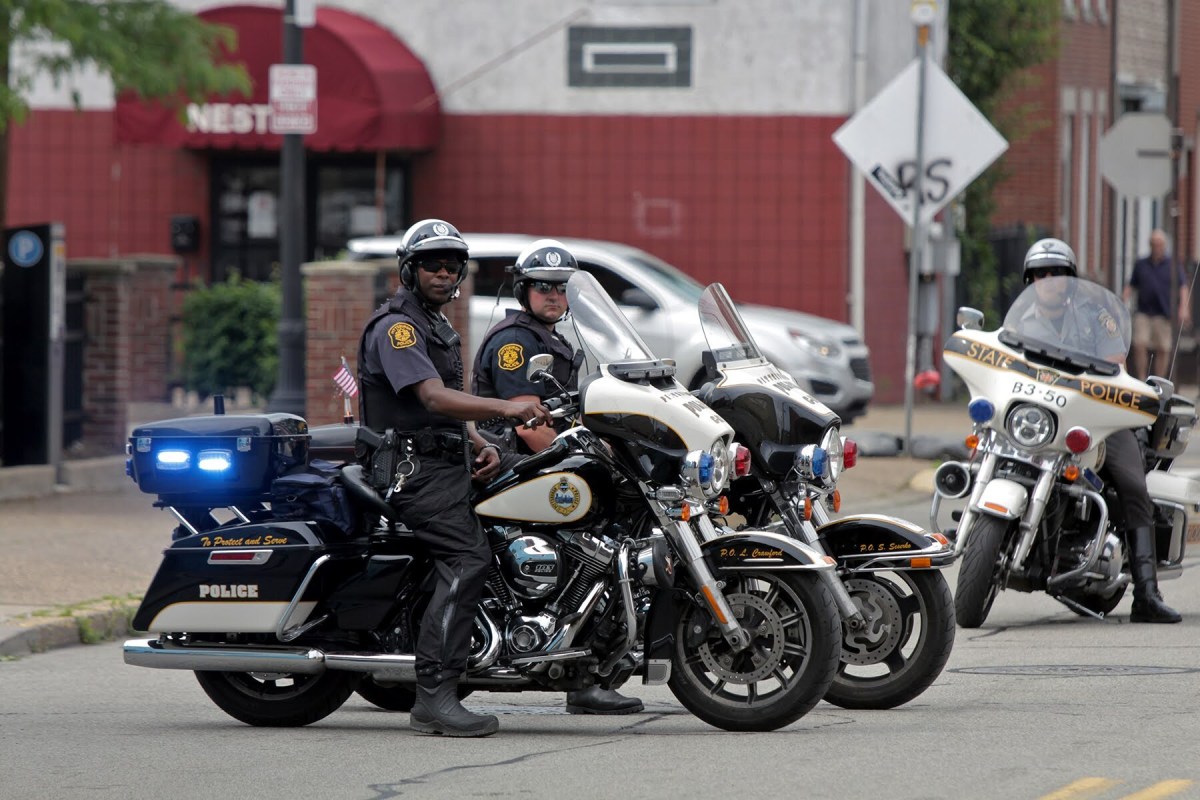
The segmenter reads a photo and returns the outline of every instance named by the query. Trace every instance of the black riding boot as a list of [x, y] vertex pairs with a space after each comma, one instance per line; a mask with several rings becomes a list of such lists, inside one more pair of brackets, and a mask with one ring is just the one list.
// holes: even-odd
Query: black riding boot
[[1130, 622], [1151, 623], [1179, 623], [1182, 618], [1178, 612], [1166, 605], [1158, 588], [1156, 573], [1156, 563], [1154, 530], [1147, 526], [1127, 530], [1127, 543], [1129, 547], [1129, 557], [1134, 586], [1134, 597], [1130, 618]]
[[454, 737], [481, 737], [493, 734], [498, 730], [498, 720], [496, 716], [475, 714], [462, 707], [457, 694], [458, 676], [439, 680], [435, 676], [420, 676], [416, 690], [416, 701], [410, 713], [410, 728], [423, 733], [439, 734]]
[[576, 714], [618, 715], [637, 713], [643, 710], [644, 706], [640, 699], [622, 695], [614, 689], [605, 689], [595, 685], [584, 690], [567, 692], [567, 713]]

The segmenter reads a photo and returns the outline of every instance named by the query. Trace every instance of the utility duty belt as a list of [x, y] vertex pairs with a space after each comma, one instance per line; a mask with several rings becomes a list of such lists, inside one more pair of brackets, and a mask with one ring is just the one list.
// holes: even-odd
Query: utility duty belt
[[408, 479], [416, 475], [419, 465], [413, 456], [426, 456], [440, 459], [452, 464], [465, 465], [464, 440], [461, 434], [428, 430], [413, 432], [400, 432], [390, 429], [381, 434], [365, 427], [359, 427], [356, 442], [356, 455], [369, 474], [371, 486], [388, 495], [401, 490]]

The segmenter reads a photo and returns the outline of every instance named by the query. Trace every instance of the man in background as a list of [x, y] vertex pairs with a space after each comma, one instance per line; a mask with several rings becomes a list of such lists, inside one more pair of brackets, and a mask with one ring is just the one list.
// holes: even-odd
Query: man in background
[[[1184, 270], [1167, 255], [1167, 240], [1164, 230], [1156, 229], [1150, 235], [1150, 255], [1137, 260], [1128, 284], [1124, 290], [1124, 299], [1128, 304], [1136, 291], [1136, 304], [1133, 317], [1132, 348], [1133, 369], [1136, 377], [1144, 379], [1153, 371], [1156, 375], [1167, 376], [1170, 371], [1170, 355], [1175, 330], [1171, 318], [1171, 289], [1172, 271], [1179, 286], [1178, 318], [1181, 326], [1191, 326], [1191, 300]], [[1152, 352], [1154, 357], [1151, 363], [1148, 358]]]

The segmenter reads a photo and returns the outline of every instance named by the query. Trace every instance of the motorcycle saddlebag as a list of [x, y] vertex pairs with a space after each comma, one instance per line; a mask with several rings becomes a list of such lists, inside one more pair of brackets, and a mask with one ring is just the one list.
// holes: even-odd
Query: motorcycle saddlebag
[[[164, 551], [163, 560], [133, 620], [133, 629], [159, 633], [180, 632], [201, 633], [266, 633], [278, 630], [283, 615], [320, 556], [335, 553], [339, 548], [325, 544], [309, 524], [298, 522], [275, 522], [229, 526], [179, 539]], [[303, 623], [317, 603], [304, 597], [321, 597], [323, 588], [343, 578], [341, 558], [324, 561], [315, 569], [302, 598], [287, 619], [284, 628]]]
[[1151, 427], [1149, 438], [1149, 448], [1157, 458], [1176, 458], [1182, 455], [1187, 446], [1191, 431], [1197, 420], [1197, 414], [1194, 402], [1180, 395], [1172, 395]]

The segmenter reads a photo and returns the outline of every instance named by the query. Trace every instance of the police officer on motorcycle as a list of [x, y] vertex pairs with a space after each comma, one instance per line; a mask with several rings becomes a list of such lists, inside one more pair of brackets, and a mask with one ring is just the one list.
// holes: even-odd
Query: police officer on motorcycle
[[550, 423], [549, 411], [535, 398], [517, 402], [493, 398], [481, 398], [464, 392], [460, 338], [440, 309], [456, 296], [467, 269], [468, 247], [456, 228], [442, 220], [430, 219], [416, 223], [405, 233], [398, 251], [401, 288], [367, 320], [360, 342], [358, 357], [363, 425], [377, 432], [392, 432], [382, 438], [398, 468], [387, 480], [388, 501], [434, 559], [433, 588], [416, 643], [417, 692], [409, 724], [416, 731], [459, 737], [487, 736], [499, 730], [496, 716], [472, 714], [460, 704], [456, 690], [467, 661], [476, 607], [480, 599], [490, 561], [490, 548], [469, 500], [471, 478], [488, 479], [499, 471], [499, 452], [464, 422], [499, 417], [538, 424]]
[[[543, 238], [530, 244], [519, 256], [511, 270], [514, 274], [514, 294], [522, 309], [511, 313], [488, 332], [477, 353], [472, 372], [473, 392], [484, 397], [497, 397], [517, 401], [535, 401], [557, 393], [557, 388], [545, 381], [530, 381], [526, 375], [525, 366], [530, 356], [547, 353], [554, 357], [550, 373], [560, 385], [570, 391], [575, 391], [583, 353], [575, 351], [554, 326], [569, 312], [565, 284], [578, 267], [576, 259], [560, 241]], [[576, 714], [627, 714], [639, 712], [645, 708], [640, 700], [595, 685], [585, 690], [568, 692], [566, 710]], [[531, 430], [500, 423], [484, 430], [513, 449], [526, 454], [540, 451], [549, 445], [558, 431], [550, 426]]]
[[[1034, 243], [1025, 256], [1023, 276], [1025, 284], [1035, 283], [1037, 303], [1027, 311], [1023, 323], [1024, 331], [1039, 334], [1048, 343], [1057, 343], [1067, 348], [1096, 353], [1124, 366], [1127, 353], [1124, 340], [1111, 313], [1097, 305], [1073, 303], [1068, 282], [1054, 279], [1061, 276], [1076, 276], [1078, 272], [1074, 251], [1060, 239], [1048, 238]], [[1101, 474], [1114, 485], [1125, 517], [1125, 533], [1134, 588], [1131, 622], [1178, 623], [1182, 616], [1164, 602], [1157, 583], [1153, 507], [1147, 488], [1141, 451], [1133, 431], [1125, 428], [1112, 434], [1106, 440], [1106, 455]]]

